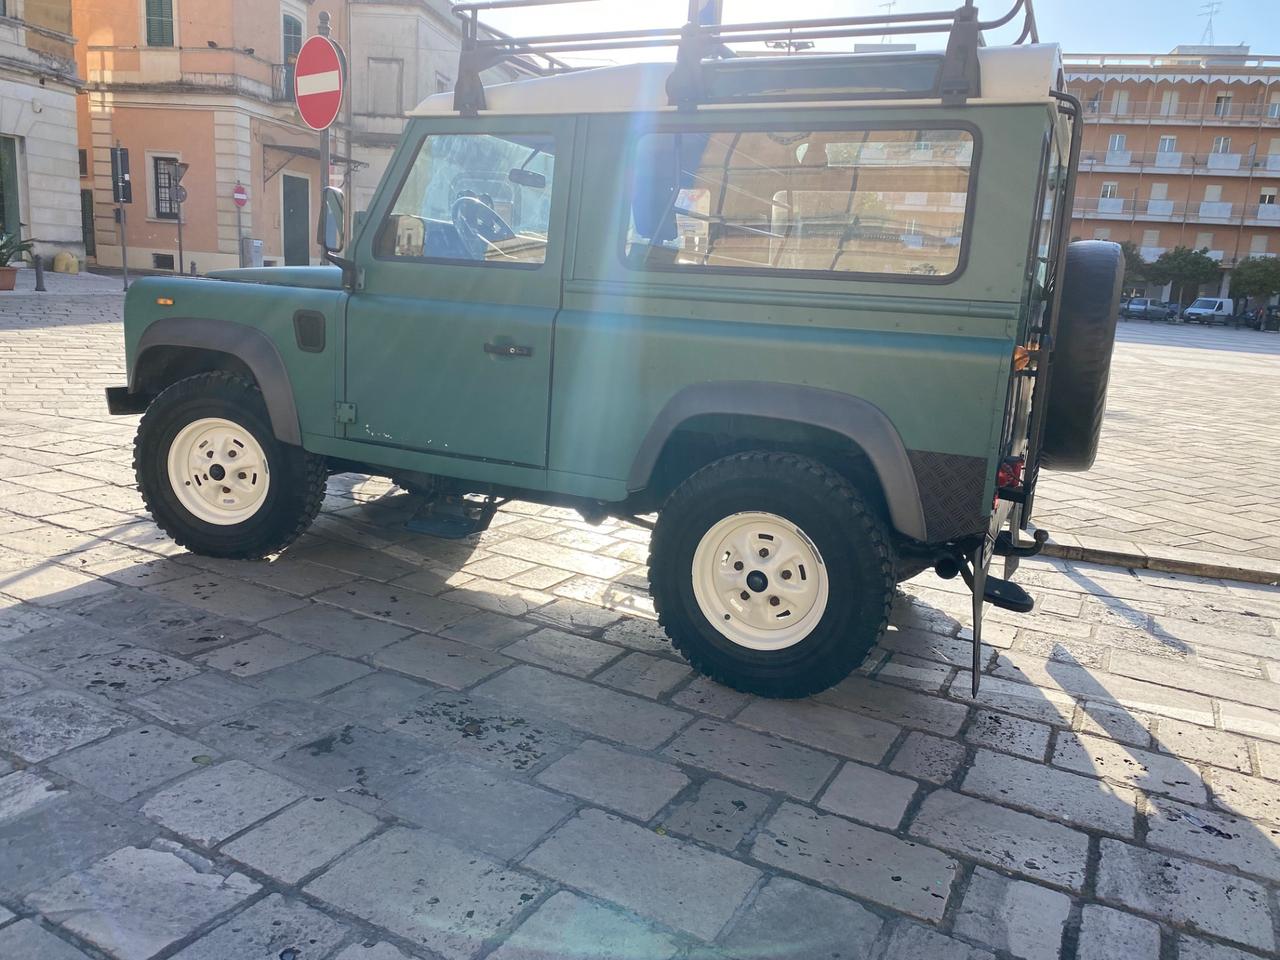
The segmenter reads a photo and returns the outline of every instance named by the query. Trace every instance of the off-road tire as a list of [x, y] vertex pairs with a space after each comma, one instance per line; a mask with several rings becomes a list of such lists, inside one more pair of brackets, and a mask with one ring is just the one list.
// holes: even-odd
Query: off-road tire
[[[138, 487], [146, 508], [158, 526], [178, 544], [197, 554], [219, 558], [258, 559], [280, 551], [300, 537], [318, 514], [324, 497], [328, 473], [324, 459], [275, 439], [261, 392], [254, 383], [226, 372], [210, 372], [184, 379], [163, 390], [149, 405], [140, 422], [135, 441], [134, 468]], [[265, 453], [272, 480], [261, 507], [248, 519], [233, 525], [219, 525], [200, 519], [185, 508], [173, 492], [166, 464], [169, 450], [177, 434], [188, 424], [207, 416], [230, 420], [251, 432]]]
[[1117, 243], [1090, 240], [1069, 243], [1063, 268], [1061, 304], [1052, 356], [1043, 443], [1040, 458], [1044, 468], [1061, 471], [1081, 471], [1090, 469], [1095, 459], [1103, 423], [1115, 335], [1117, 311], [1125, 269], [1123, 252]]
[[[649, 565], [650, 590], [661, 623], [673, 644], [699, 672], [733, 689], [772, 698], [805, 697], [836, 684], [862, 663], [885, 629], [895, 591], [894, 559], [884, 525], [862, 494], [842, 476], [811, 458], [785, 453], [751, 452], [723, 458], [701, 469], [677, 488], [660, 511], [651, 541]], [[729, 640], [705, 617], [693, 591], [693, 557], [700, 540], [716, 523], [736, 513], [760, 511], [780, 516], [803, 531], [820, 553], [830, 582], [826, 610], [804, 639], [782, 650], [754, 650]]]

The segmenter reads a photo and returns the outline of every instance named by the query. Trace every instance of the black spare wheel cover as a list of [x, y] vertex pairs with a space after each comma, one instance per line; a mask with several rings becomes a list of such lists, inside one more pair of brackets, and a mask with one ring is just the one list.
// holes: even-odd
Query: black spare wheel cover
[[1110, 241], [1090, 240], [1069, 243], [1064, 266], [1061, 304], [1051, 368], [1041, 462], [1047, 469], [1082, 472], [1094, 464], [1103, 420], [1124, 269], [1124, 256], [1119, 244]]

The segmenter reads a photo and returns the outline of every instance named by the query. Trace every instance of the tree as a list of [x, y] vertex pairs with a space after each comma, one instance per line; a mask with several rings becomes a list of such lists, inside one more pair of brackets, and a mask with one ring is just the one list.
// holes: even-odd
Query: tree
[[1184, 290], [1189, 286], [1193, 292], [1198, 292], [1200, 286], [1218, 280], [1220, 273], [1219, 264], [1207, 255], [1208, 247], [1194, 250], [1184, 246], [1179, 246], [1162, 254], [1147, 270], [1148, 280], [1158, 284], [1172, 284], [1177, 293], [1173, 300], [1182, 304]]
[[1119, 243], [1124, 255], [1125, 265], [1125, 272], [1123, 284], [1126, 289], [1133, 288], [1145, 283], [1148, 278], [1149, 264], [1142, 256], [1138, 246], [1130, 240], [1124, 240]]
[[1272, 257], [1250, 257], [1239, 262], [1233, 270], [1231, 280], [1231, 289], [1234, 296], [1242, 297], [1253, 297], [1264, 300], [1280, 292], [1280, 260]]

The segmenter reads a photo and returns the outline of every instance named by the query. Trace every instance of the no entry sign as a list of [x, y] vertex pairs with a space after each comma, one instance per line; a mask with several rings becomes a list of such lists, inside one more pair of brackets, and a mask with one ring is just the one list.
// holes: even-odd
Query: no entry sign
[[312, 129], [322, 131], [328, 128], [338, 116], [343, 94], [345, 58], [339, 46], [329, 36], [311, 36], [303, 45], [295, 61], [295, 101], [302, 120]]
[[237, 183], [233, 190], [233, 199], [237, 207], [244, 207], [247, 203], [249, 198], [247, 189], [241, 184]]

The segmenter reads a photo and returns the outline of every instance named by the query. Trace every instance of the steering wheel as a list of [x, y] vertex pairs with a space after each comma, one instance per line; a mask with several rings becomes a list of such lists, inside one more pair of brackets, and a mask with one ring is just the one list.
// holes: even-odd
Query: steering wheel
[[450, 212], [453, 223], [463, 244], [475, 259], [483, 259], [493, 244], [516, 237], [516, 231], [492, 208], [477, 197], [462, 194], [454, 201]]

